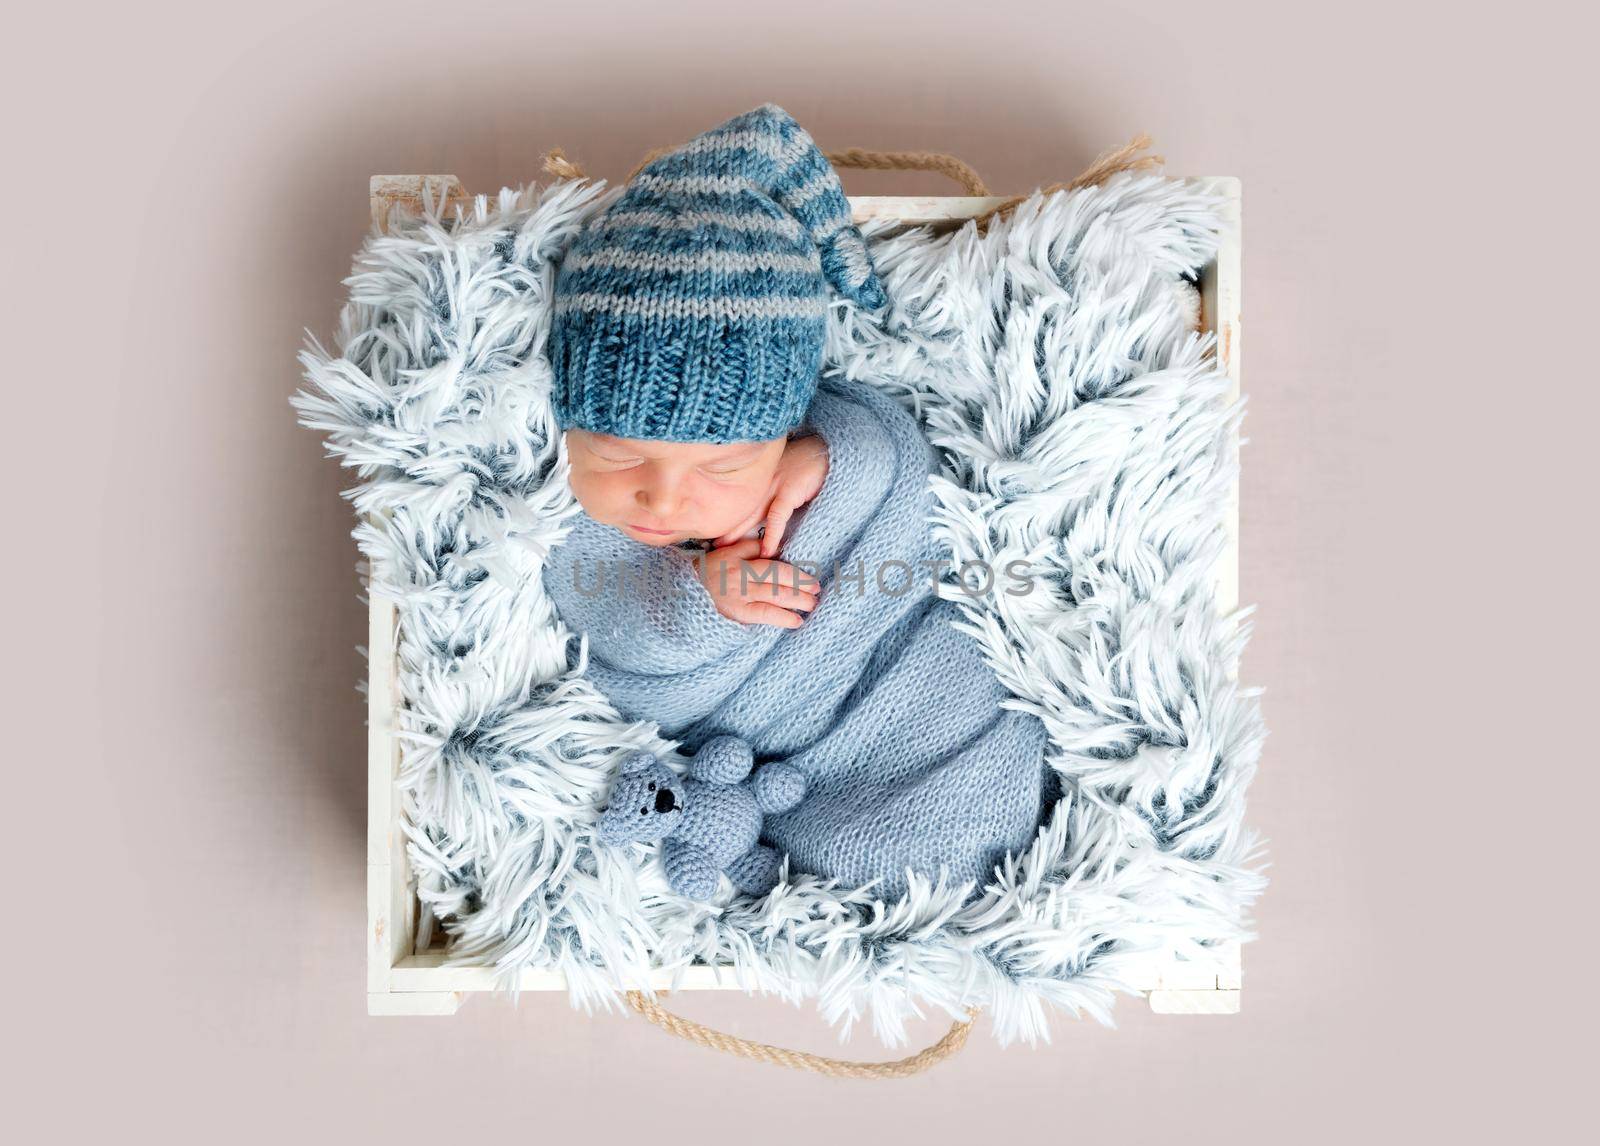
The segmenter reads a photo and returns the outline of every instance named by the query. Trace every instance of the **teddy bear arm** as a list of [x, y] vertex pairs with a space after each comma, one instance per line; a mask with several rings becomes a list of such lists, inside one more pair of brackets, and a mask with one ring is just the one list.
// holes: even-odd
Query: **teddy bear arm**
[[800, 803], [806, 791], [805, 777], [796, 766], [780, 762], [773, 762], [765, 765], [757, 771], [752, 784], [756, 801], [762, 813], [770, 815], [788, 811]]

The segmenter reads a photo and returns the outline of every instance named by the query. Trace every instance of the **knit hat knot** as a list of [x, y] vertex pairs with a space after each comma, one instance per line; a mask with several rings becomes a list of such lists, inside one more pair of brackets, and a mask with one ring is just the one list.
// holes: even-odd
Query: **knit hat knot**
[[827, 331], [828, 288], [857, 306], [874, 311], [889, 301], [862, 235], [854, 224], [837, 174], [806, 131], [777, 104], [767, 103], [718, 125], [649, 163], [606, 211], [590, 222], [564, 255], [555, 282], [550, 350], [555, 379], [553, 398], [558, 425], [638, 439], [717, 442], [773, 439], [799, 426], [815, 393]]

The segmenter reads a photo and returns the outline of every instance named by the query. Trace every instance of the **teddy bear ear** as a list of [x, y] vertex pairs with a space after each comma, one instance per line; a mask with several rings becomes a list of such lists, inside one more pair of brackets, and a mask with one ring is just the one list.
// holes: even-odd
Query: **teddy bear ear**
[[638, 774], [646, 771], [657, 763], [655, 754], [644, 751], [637, 751], [630, 754], [622, 763], [620, 774], [625, 776]]

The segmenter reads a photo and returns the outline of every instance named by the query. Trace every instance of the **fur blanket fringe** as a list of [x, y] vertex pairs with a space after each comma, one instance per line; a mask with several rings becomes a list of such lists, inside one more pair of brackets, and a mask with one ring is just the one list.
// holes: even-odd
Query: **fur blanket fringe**
[[593, 828], [619, 760], [637, 748], [683, 759], [652, 725], [625, 722], [566, 659], [567, 634], [542, 589], [539, 569], [578, 513], [550, 406], [546, 346], [554, 259], [618, 190], [581, 180], [485, 196], [447, 220], [431, 210], [370, 238], [356, 260], [334, 354], [311, 339], [300, 357], [309, 386], [293, 399], [301, 418], [360, 479], [350, 492], [373, 591], [399, 602], [403, 749], [401, 789], [420, 897], [448, 934], [452, 962], [560, 970], [578, 1005], [612, 1007], [654, 969], [716, 963], [743, 988], [815, 1003], [843, 1037], [866, 1016], [883, 1042], [901, 1043], [907, 1016], [983, 1006], [1000, 1042], [1046, 1038], [1053, 1007], [1109, 1020], [1111, 1000], [1151, 958], [1209, 959], [1221, 942], [1248, 938], [1247, 909], [1264, 885], [1257, 841], [1241, 820], [1264, 734], [1255, 692], [1235, 683], [1248, 612], [1217, 616], [1214, 588], [1242, 403], [1230, 403], [1211, 337], [1194, 334], [1192, 293], [1181, 278], [1214, 255], [1222, 204], [1190, 184], [1129, 172], [1094, 187], [1035, 194], [986, 231], [864, 226], [893, 306], [876, 321], [840, 299], [830, 316], [825, 368], [880, 385], [918, 417], [941, 456], [933, 527], [961, 561], [1027, 562], [1036, 576], [1031, 594], [969, 596], [953, 577], [944, 585], [1015, 701], [1044, 720], [1064, 794], [1034, 842], [969, 902], [960, 888], [917, 882], [896, 902], [801, 875], [762, 901], [691, 902], [672, 895], [654, 859], [593, 845]]

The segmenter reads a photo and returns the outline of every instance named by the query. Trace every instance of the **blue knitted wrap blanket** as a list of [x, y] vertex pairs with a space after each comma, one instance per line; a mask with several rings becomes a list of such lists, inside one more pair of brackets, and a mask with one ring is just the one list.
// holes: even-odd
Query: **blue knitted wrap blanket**
[[1024, 850], [1036, 836], [1046, 800], [1046, 730], [1037, 715], [1000, 705], [1009, 695], [970, 634], [952, 625], [962, 615], [956, 601], [936, 595], [935, 578], [951, 569], [950, 553], [936, 544], [929, 524], [936, 453], [912, 416], [883, 390], [839, 375], [821, 381], [801, 431], [818, 433], [829, 446], [829, 468], [819, 495], [795, 513], [780, 549], [781, 559], [815, 573], [821, 583], [819, 602], [798, 628], [740, 624], [718, 614], [685, 549], [647, 546], [581, 513], [544, 568], [545, 586], [569, 631], [587, 636], [587, 676], [626, 719], [654, 721], [689, 752], [720, 733], [747, 739], [760, 762], [787, 759], [807, 777], [807, 796], [795, 810], [766, 818], [761, 839], [789, 855], [790, 870], [873, 888], [887, 898], [905, 893], [908, 871], [983, 884], [1008, 853]]

